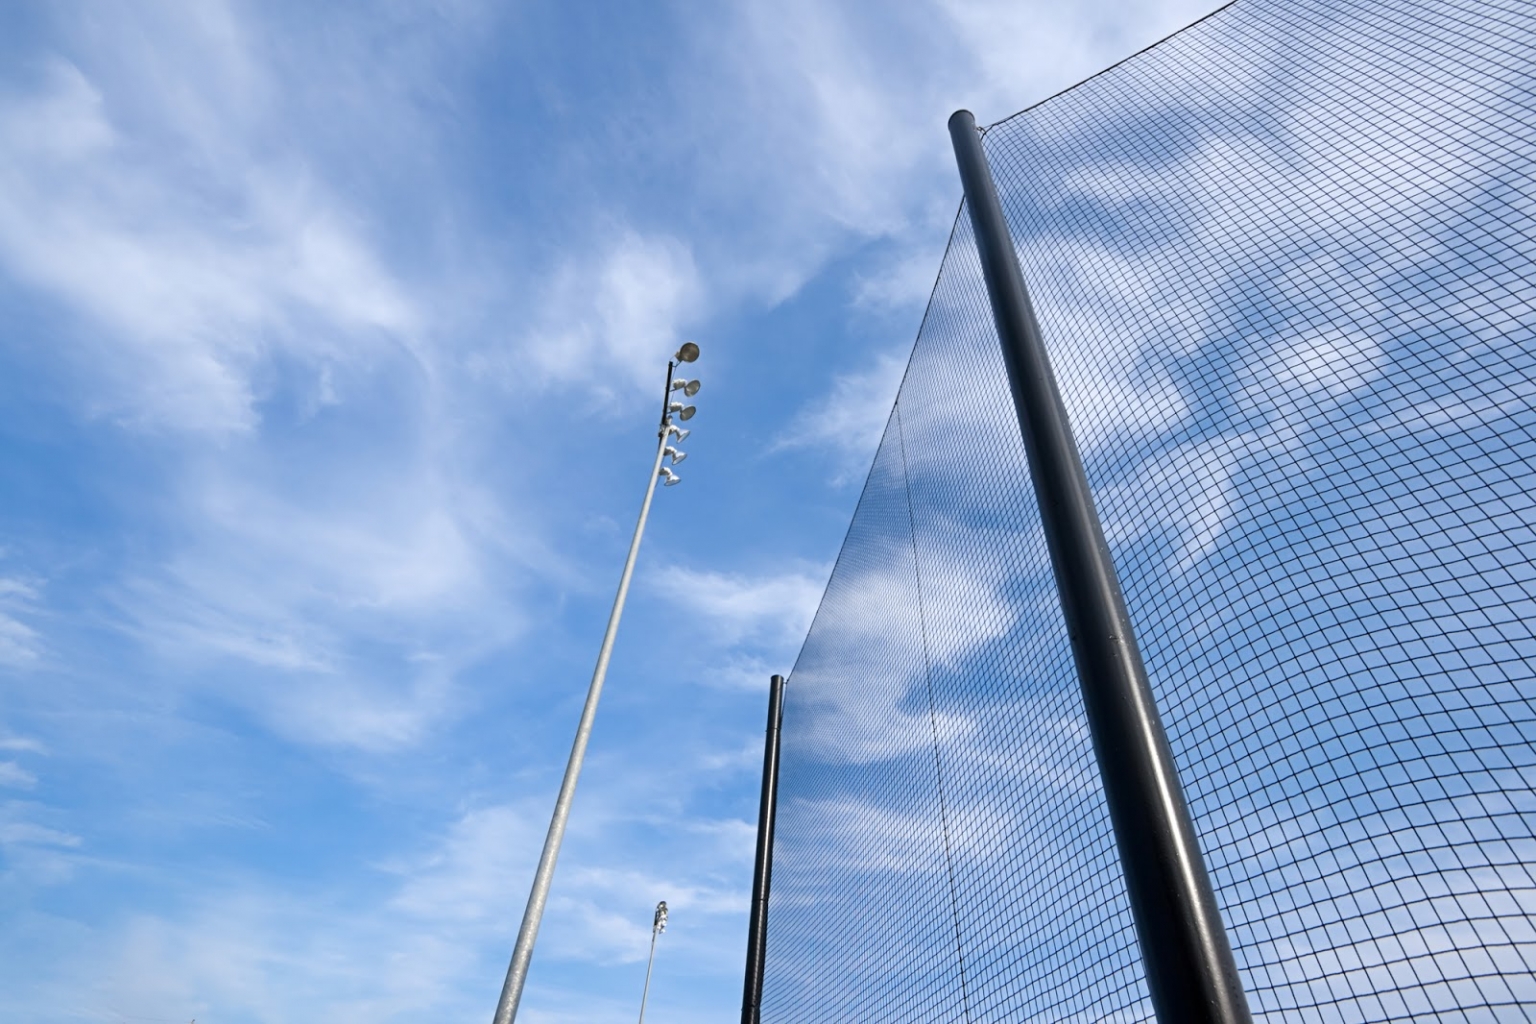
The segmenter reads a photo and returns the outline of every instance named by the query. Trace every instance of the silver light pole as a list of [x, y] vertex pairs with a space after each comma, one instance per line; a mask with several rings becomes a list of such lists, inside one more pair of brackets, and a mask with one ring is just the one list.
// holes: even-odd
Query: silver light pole
[[[691, 363], [700, 355], [697, 344], [686, 342], [669, 362], [656, 455], [594, 671], [518, 935], [493, 1020], [494, 1024], [513, 1024], [553, 876], [615, 638], [658, 478], [664, 478], [668, 487], [681, 479], [662, 465], [672, 435], [680, 441], [689, 433], [671, 423], [673, 412], [684, 421], [694, 416], [695, 406], [672, 402], [673, 374], [679, 363]], [[689, 381], [692, 390], [682, 389], [691, 397], [698, 389], [697, 381]]]
[[668, 915], [668, 909], [665, 901], [660, 901], [657, 905], [653, 921], [653, 931], [651, 940], [650, 951], [641, 1002], [638, 1024], [643, 1024], [644, 1015], [654, 959], [657, 937], [666, 930]]

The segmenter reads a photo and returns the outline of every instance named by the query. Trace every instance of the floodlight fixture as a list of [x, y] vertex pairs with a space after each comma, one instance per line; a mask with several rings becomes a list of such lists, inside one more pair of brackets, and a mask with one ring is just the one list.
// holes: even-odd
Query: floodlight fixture
[[667, 427], [666, 433], [671, 436], [675, 437], [679, 443], [685, 441], [690, 434], [691, 430], [669, 423]]
[[653, 921], [653, 930], [645, 980], [640, 1007], [639, 1024], [643, 1024], [645, 1010], [655, 954], [657, 939], [658, 935], [665, 931], [667, 923], [668, 909], [665, 901], [661, 901], [657, 905]]
[[666, 467], [661, 467], [657, 475], [664, 477], [664, 486], [672, 486], [680, 482], [681, 478], [672, 472], [670, 468]]
[[691, 419], [696, 414], [696, 406], [690, 405], [681, 409], [678, 415], [680, 420], [687, 421]]
[[699, 348], [697, 344], [690, 342], [685, 342], [676, 353], [674, 357], [675, 361], [681, 363], [690, 363], [695, 361], [699, 355]]
[[664, 450], [664, 454], [671, 456], [671, 465], [676, 465], [687, 458], [687, 453], [679, 450], [671, 446], [667, 446]]
[[690, 380], [679, 379], [672, 382], [671, 389], [675, 391], [681, 389], [686, 397], [692, 397], [697, 394], [701, 387], [701, 383], [698, 379]]

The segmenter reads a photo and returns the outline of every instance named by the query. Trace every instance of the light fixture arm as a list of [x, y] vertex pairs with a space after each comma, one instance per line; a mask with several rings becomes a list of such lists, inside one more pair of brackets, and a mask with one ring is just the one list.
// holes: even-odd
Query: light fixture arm
[[675, 369], [677, 364], [672, 360], [668, 360], [666, 384], [663, 394], [662, 416], [660, 425], [664, 436], [670, 421], [669, 416], [669, 409]]

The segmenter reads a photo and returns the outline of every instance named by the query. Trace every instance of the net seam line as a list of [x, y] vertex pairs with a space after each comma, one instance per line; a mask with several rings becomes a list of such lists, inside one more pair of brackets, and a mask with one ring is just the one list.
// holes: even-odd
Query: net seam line
[[915, 519], [906, 453], [899, 392], [893, 410], [893, 415], [897, 429], [909, 523], [909, 536], [913, 552], [920, 631], [922, 642], [925, 684], [933, 744], [937, 794], [939, 799], [940, 819], [960, 981], [963, 1018], [969, 1024], [971, 1020], [966, 970], [947, 810], [932, 680], [926, 617], [923, 595], [919, 554], [916, 542]]
[[[858, 517], [858, 512], [870, 490], [879, 453], [877, 445], [860, 495], [831, 570], [806, 635], [792, 665], [785, 682], [792, 680], [813, 634], [835, 577]], [[924, 329], [928, 323], [943, 275], [943, 270], [955, 241], [955, 234], [965, 210], [963, 196], [952, 221], [951, 229], [920, 324], [914, 338], [907, 362], [897, 389], [897, 395], [887, 419], [886, 432], [889, 431], [891, 419], [897, 416], [900, 392], [905, 385], [912, 366], [913, 358]]]

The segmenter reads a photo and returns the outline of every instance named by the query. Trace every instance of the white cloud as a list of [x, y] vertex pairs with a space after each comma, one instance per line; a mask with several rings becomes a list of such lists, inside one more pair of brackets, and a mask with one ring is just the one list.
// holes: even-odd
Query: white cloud
[[127, 919], [74, 937], [63, 963], [55, 965], [54, 991], [32, 987], [30, 1004], [20, 992], [0, 997], [0, 1005], [29, 1019], [57, 1019], [55, 1007], [64, 1006], [85, 1017], [163, 1017], [174, 1008], [175, 1016], [282, 1021], [317, 1017], [336, 1021], [405, 1020], [428, 1016], [462, 1019], [489, 1009], [479, 1004], [495, 991], [483, 957], [493, 945], [500, 960], [500, 937], [487, 934], [506, 922], [508, 889], [526, 886], [527, 874], [519, 854], [530, 849], [504, 808], [488, 808], [451, 822], [433, 850], [411, 864], [382, 871], [355, 870], [347, 882], [312, 891], [313, 879], [276, 883], [228, 876], [212, 884], [178, 886], [173, 904], [155, 910], [148, 895]]
[[1056, 92], [1201, 17], [1220, 5], [1204, 0], [1155, 0], [1149, 3], [1100, 2], [1070, 6], [1013, 3], [1008, 0], [939, 0], [936, 6], [941, 9], [973, 62], [975, 86], [985, 107], [976, 111], [994, 120]]
[[[313, 878], [283, 885], [232, 876], [211, 885], [182, 885], [170, 907], [139, 909], [115, 925], [74, 935], [62, 962], [50, 965], [51, 990], [34, 987], [28, 993], [0, 992], [0, 1008], [24, 1019], [55, 1019], [52, 1007], [65, 1006], [80, 1014], [161, 1017], [171, 1010], [186, 1017], [283, 1021], [315, 1018], [340, 1021], [466, 1019], [491, 1010], [544, 832], [546, 805], [505, 803], [472, 807], [452, 818], [417, 852], [395, 856], [371, 870], [357, 863], [344, 883], [323, 885]], [[637, 866], [610, 867], [610, 839], [584, 852], [576, 834], [593, 823], [605, 836], [627, 827], [623, 817], [610, 817], [602, 800], [583, 800], [582, 824], [568, 841], [541, 933], [537, 965], [522, 1007], [529, 1020], [555, 1019], [568, 998], [548, 980], [568, 962], [587, 972], [641, 963], [648, 951], [650, 907], [660, 893], [675, 911], [663, 954], [696, 964], [701, 956], [738, 961], [737, 940], [746, 902], [745, 889], [670, 877]], [[750, 852], [750, 837], [738, 821], [688, 821], [673, 871], [697, 875], [722, 838]], [[634, 1005], [608, 1007], [601, 989], [591, 993], [597, 1020], [621, 1019]], [[597, 852], [602, 863], [586, 861], [585, 852]]]
[[[930, 672], [951, 670], [979, 649], [1012, 631], [1022, 613], [1002, 591], [1012, 568], [975, 553], [1001, 548], [1006, 538], [948, 523], [943, 531], [922, 530], [920, 601], [910, 539], [899, 530], [889, 537], [864, 535], [851, 539], [859, 557], [840, 566], [819, 609], [811, 637], [790, 681], [798, 693], [795, 712], [806, 758], [862, 764], [903, 756], [932, 743], [934, 729], [954, 743], [973, 732], [976, 723], [943, 707], [930, 711], [923, 691]], [[833, 631], [833, 641], [817, 643], [816, 629]]]
[[785, 674], [789, 667], [786, 659], [791, 656], [789, 647], [787, 643], [773, 658], [762, 654], [753, 654], [737, 651], [714, 658], [702, 678], [705, 683], [739, 691], [758, 694], [765, 692], [768, 681], [775, 674]]
[[532, 383], [559, 384], [602, 399], [654, 396], [668, 357], [687, 339], [684, 332], [705, 314], [705, 283], [688, 242], [667, 233], [645, 233], [609, 224], [606, 239], [583, 253], [569, 255], [555, 271], [529, 290], [534, 326], [510, 340], [510, 348], [476, 351], [466, 358], [471, 372], [500, 381], [507, 389], [524, 390]]
[[905, 358], [887, 354], [879, 356], [873, 365], [860, 372], [835, 376], [830, 393], [802, 405], [785, 430], [776, 438], [770, 450], [779, 451], [801, 448], [819, 448], [832, 451], [838, 467], [836, 482], [843, 483], [862, 478], [875, 452], [890, 415], [906, 365]]
[[[638, 899], [650, 902], [647, 894], [663, 894], [673, 915], [741, 914], [747, 908], [746, 888], [730, 889], [687, 883], [673, 873], [670, 878], [628, 868], [578, 867], [565, 873], [561, 893], [552, 899], [552, 908], [566, 918], [551, 945], [551, 953], [570, 959], [599, 962], [638, 963], [646, 958], [650, 933], [650, 920], [632, 910]], [[739, 841], [742, 837], [738, 831], [732, 838]]]
[[87, 385], [70, 396], [92, 413], [143, 426], [219, 435], [255, 429], [275, 361], [291, 361], [318, 377], [332, 361], [360, 367], [390, 343], [418, 350], [419, 300], [390, 273], [369, 238], [370, 222], [326, 182], [293, 136], [289, 89], [265, 58], [263, 29], [227, 3], [209, 2], [192, 15], [165, 5], [95, 11], [65, 35], [69, 55], [49, 54], [35, 82], [0, 95], [0, 145], [10, 156], [0, 174], [0, 265], [81, 317], [56, 354]]
[[[1146, 460], [1135, 475], [1121, 483], [1101, 489], [1096, 499], [1110, 546], [1123, 549], [1153, 530], [1166, 530], [1180, 542], [1172, 561], [1180, 573], [1196, 567], [1216, 546], [1228, 522], [1238, 511], [1232, 478], [1245, 453], [1266, 442], [1262, 436], [1237, 433], [1167, 449]], [[1148, 509], [1144, 498], [1149, 494], [1181, 494], [1185, 498]]]
[[[423, 333], [430, 289], [403, 284], [370, 237], [379, 226], [332, 184], [292, 127], [293, 91], [266, 49], [269, 25], [212, 2], [191, 17], [170, 8], [95, 12], [110, 45], [82, 28], [30, 89], [0, 95], [0, 146], [16, 156], [0, 170], [0, 261], [18, 280], [78, 313], [81, 324], [38, 358], [58, 358], [76, 375], [68, 397], [79, 409], [147, 429], [180, 433], [163, 451], [165, 472], [128, 499], [167, 528], [168, 543], [136, 559], [110, 588], [118, 623], [156, 654], [182, 664], [223, 658], [272, 674], [259, 685], [244, 685], [224, 672], [203, 678], [233, 700], [254, 707], [287, 735], [378, 749], [414, 742], [445, 712], [452, 672], [514, 634], [522, 622], [487, 580], [508, 547], [497, 539], [498, 502], [460, 472], [468, 449], [452, 427], [465, 402], [443, 381]], [[25, 594], [0, 595], [0, 662], [36, 661], [39, 639], [12, 608]], [[323, 408], [377, 402], [383, 391], [390, 408], [351, 408], [320, 423], [264, 423], [265, 405], [291, 403], [308, 422]], [[383, 641], [394, 650], [394, 672], [363, 663], [358, 650]], [[361, 440], [325, 432], [371, 416], [376, 428]], [[293, 76], [323, 94], [335, 79], [318, 73]], [[391, 126], [410, 132], [411, 113], [401, 106]]]
[[[720, 231], [701, 231], [700, 250], [714, 287], [729, 295], [758, 295], [773, 303], [795, 292], [829, 257], [874, 238], [937, 255], [960, 196], [944, 123], [953, 110], [968, 105], [984, 122], [1007, 115], [1098, 70], [1217, 6], [1207, 0], [1180, 0], [1141, 6], [1110, 0], [1053, 8], [991, 0], [920, 1], [870, 6], [846, 1], [751, 2], [719, 7], [689, 23], [695, 37], [688, 60], [679, 62], [675, 90], [687, 114], [667, 117], [648, 144], [661, 148], [708, 148], [710, 160], [692, 164], [694, 204], [714, 213]], [[920, 268], [897, 259], [902, 283], [888, 282], [904, 302], [925, 289]], [[860, 287], [867, 300], [889, 289]]]
[[0, 577], [0, 664], [12, 668], [22, 668], [32, 666], [38, 662], [42, 652], [42, 640], [35, 628], [23, 621], [23, 617], [36, 613], [40, 597], [40, 583], [34, 580], [17, 577]]
[[796, 643], [805, 635], [825, 584], [823, 575], [810, 569], [758, 576], [693, 569], [668, 564], [656, 574], [654, 585], [662, 594], [695, 617], [708, 623], [707, 637], [712, 646], [729, 647], [751, 640], [774, 648]]
[[[95, 388], [92, 410], [146, 426], [220, 434], [253, 430], [266, 365], [280, 352], [318, 370], [328, 360], [356, 358], [379, 344], [377, 334], [409, 336], [419, 324], [414, 302], [382, 267], [335, 197], [309, 172], [254, 153], [253, 139], [232, 135], [239, 119], [216, 117], [194, 96], [203, 83], [191, 69], [186, 80], [157, 83], [172, 92], [158, 96], [108, 94], [78, 66], [55, 57], [34, 93], [0, 97], [0, 145], [13, 155], [0, 176], [0, 259], [17, 278], [60, 299], [88, 319], [64, 356]], [[126, 45], [120, 58], [141, 66], [168, 67], [163, 51]], [[119, 127], [113, 113], [147, 101], [159, 119]]]
[[17, 763], [12, 761], [0, 761], [0, 786], [6, 786], [14, 788], [29, 789], [35, 786], [37, 779], [35, 774], [27, 770]]
[[[0, 887], [20, 887], [24, 890], [68, 882], [75, 874], [85, 843], [83, 837], [65, 828], [67, 811], [35, 801], [11, 798], [0, 801]], [[10, 762], [0, 762], [0, 784], [22, 789], [32, 789], [36, 777]]]
[[0, 821], [0, 846], [25, 845], [53, 846], [71, 848], [78, 847], [81, 843], [81, 837], [63, 831], [25, 820]]
[[933, 250], [920, 246], [915, 246], [872, 271], [857, 274], [853, 298], [854, 307], [868, 310], [904, 313], [922, 304], [929, 298], [933, 290], [941, 250]]
[[1298, 393], [1315, 395], [1320, 392], [1328, 398], [1338, 400], [1367, 385], [1380, 375], [1384, 354], [1381, 343], [1358, 330], [1331, 329], [1288, 341], [1275, 349], [1266, 359], [1269, 380], [1251, 391], [1249, 397], [1259, 399], [1259, 391], [1269, 395]]
[[188, 1018], [238, 1017], [268, 1022], [312, 1017], [340, 1021], [399, 1019], [432, 1011], [467, 1014], [474, 1004], [455, 990], [475, 964], [472, 954], [438, 931], [416, 929], [400, 918], [359, 909], [320, 894], [307, 900], [290, 893], [233, 881], [219, 892], [206, 894], [178, 913], [137, 913], [113, 934], [93, 938], [100, 970], [89, 973], [96, 983], [72, 993], [68, 1003], [98, 1013], [160, 1017], [171, 1009]]
[[446, 920], [500, 931], [509, 912], [526, 893], [547, 822], [541, 822], [536, 811], [506, 803], [469, 810], [451, 824], [437, 847], [415, 865], [390, 868], [405, 875], [391, 906], [411, 916], [434, 921]]
[[455, 478], [453, 456], [428, 445], [408, 460], [399, 453], [349, 450], [335, 464], [313, 458], [298, 473], [281, 460], [233, 444], [189, 479], [181, 497], [183, 538], [162, 564], [141, 570], [112, 590], [116, 624], [163, 662], [182, 671], [162, 683], [206, 689], [254, 712], [273, 729], [293, 739], [380, 751], [416, 744], [456, 710], [456, 673], [518, 636], [526, 622], [501, 574], [521, 563], [500, 539], [495, 508], [479, 486]]

